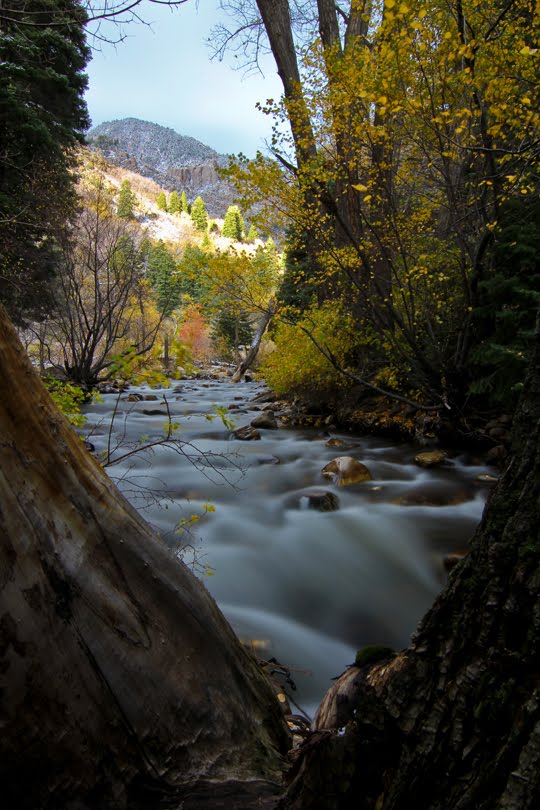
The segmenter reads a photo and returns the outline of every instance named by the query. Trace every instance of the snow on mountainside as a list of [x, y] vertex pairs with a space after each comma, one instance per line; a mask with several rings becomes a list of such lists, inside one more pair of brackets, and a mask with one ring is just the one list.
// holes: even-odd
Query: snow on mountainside
[[169, 190], [185, 191], [190, 202], [200, 195], [205, 202], [209, 215], [213, 217], [221, 215], [234, 200], [234, 191], [226, 181], [219, 177], [217, 167], [226, 165], [227, 158], [194, 138], [182, 135], [169, 128], [134, 118], [128, 118], [103, 123], [91, 129], [87, 137], [90, 148], [101, 152], [108, 162], [154, 180], [161, 186]]

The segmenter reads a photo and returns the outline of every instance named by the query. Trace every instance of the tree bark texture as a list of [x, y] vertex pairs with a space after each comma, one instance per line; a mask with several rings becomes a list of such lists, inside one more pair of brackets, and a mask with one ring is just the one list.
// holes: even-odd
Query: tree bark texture
[[262, 806], [280, 780], [287, 733], [271, 687], [251, 655], [243, 649], [206, 590], [123, 498], [56, 409], [28, 361], [4, 312], [0, 312], [0, 776], [2, 805], [11, 809], [151, 808], [170, 797], [174, 807], [241, 807]]
[[349, 668], [324, 698], [315, 722], [316, 730], [297, 763], [296, 774], [280, 807], [297, 810], [339, 808], [362, 810], [529, 810], [540, 806], [540, 339], [537, 330], [535, 351], [526, 388], [515, 419], [512, 459], [491, 497], [466, 559], [452, 572], [449, 583], [419, 627], [410, 648], [375, 664]]

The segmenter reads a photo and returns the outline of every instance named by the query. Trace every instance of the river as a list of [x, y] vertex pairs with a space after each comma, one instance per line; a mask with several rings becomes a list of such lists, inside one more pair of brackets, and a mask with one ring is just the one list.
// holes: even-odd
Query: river
[[[334, 677], [353, 661], [357, 649], [370, 644], [382, 644], [398, 649], [406, 646], [419, 621], [444, 583], [443, 555], [463, 550], [481, 516], [488, 486], [478, 476], [493, 472], [465, 454], [449, 458], [443, 467], [425, 470], [413, 462], [419, 447], [330, 430], [330, 435], [345, 442], [340, 448], [326, 446], [329, 437], [316, 428], [263, 430], [259, 441], [239, 441], [216, 413], [216, 406], [233, 407], [227, 414], [237, 428], [248, 424], [257, 414], [254, 397], [264, 389], [258, 382], [234, 384], [227, 380], [184, 380], [162, 389], [132, 387], [120, 396], [105, 393], [101, 401], [85, 406], [85, 432], [98, 454], [114, 448], [113, 457], [124, 459], [106, 469], [126, 496], [161, 533], [168, 545], [177, 552], [183, 545], [183, 557], [208, 588], [240, 638], [264, 658], [274, 657], [290, 670], [297, 689], [287, 691], [310, 716]], [[320, 472], [333, 457], [351, 455], [368, 466], [373, 480], [346, 487], [334, 486]], [[308, 508], [306, 493], [323, 488], [339, 498], [339, 509], [325, 513]], [[174, 448], [162, 446], [132, 454], [133, 449], [163, 437], [168, 408], [177, 427], [175, 435], [179, 442]], [[133, 393], [156, 399], [127, 401]], [[193, 524], [192, 514], [202, 516]]]

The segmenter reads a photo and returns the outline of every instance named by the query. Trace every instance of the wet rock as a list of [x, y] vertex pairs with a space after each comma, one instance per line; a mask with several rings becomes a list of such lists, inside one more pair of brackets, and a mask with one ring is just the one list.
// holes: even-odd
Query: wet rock
[[346, 444], [344, 440], [337, 438], [333, 437], [324, 443], [328, 447], [342, 447]]
[[329, 490], [319, 489], [304, 489], [290, 494], [285, 501], [286, 508], [297, 508], [301, 509], [306, 508], [315, 510], [321, 512], [327, 512], [339, 510], [339, 499], [337, 495]]
[[486, 454], [485, 458], [487, 463], [498, 464], [502, 464], [506, 460], [507, 454], [507, 449], [502, 445], [498, 445], [491, 448]]
[[233, 436], [238, 439], [244, 441], [257, 440], [261, 440], [261, 435], [259, 431], [254, 428], [250, 425], [246, 425], [239, 428], [233, 431]]
[[159, 416], [168, 417], [168, 414], [166, 410], [154, 409], [143, 409], [142, 413], [147, 416]]
[[371, 474], [365, 465], [352, 457], [348, 456], [342, 456], [334, 459], [323, 468], [322, 473], [325, 477], [331, 478], [336, 485], [341, 486], [346, 486], [365, 481], [373, 480]]
[[476, 480], [482, 483], [494, 484], [499, 480], [497, 476], [491, 475], [492, 474], [482, 473], [484, 474], [479, 474], [476, 478]]
[[83, 442], [85, 447], [88, 452], [93, 453], [96, 451], [95, 445], [91, 442], [87, 440], [83, 440], [85, 441]]
[[489, 431], [489, 437], [498, 440], [501, 442], [505, 442], [509, 441], [509, 434], [507, 430], [503, 427], [498, 425], [499, 426], [492, 427]]
[[414, 459], [415, 463], [422, 467], [427, 468], [439, 466], [445, 462], [446, 456], [444, 452], [439, 450], [427, 451], [417, 454]]
[[277, 400], [277, 396], [273, 391], [265, 390], [253, 397], [253, 401], [261, 403], [268, 402], [274, 402]]
[[239, 404], [235, 403], [231, 403], [228, 407], [228, 410], [237, 410], [241, 407]]
[[125, 399], [125, 401], [130, 402], [138, 402], [143, 401], [143, 395], [136, 393], [130, 393]]
[[273, 411], [271, 410], [266, 410], [262, 412], [251, 421], [251, 426], [255, 428], [268, 429], [278, 429], [277, 421]]
[[147, 394], [143, 396], [143, 400], [146, 401], [158, 401], [158, 396], [157, 396], [153, 394]]

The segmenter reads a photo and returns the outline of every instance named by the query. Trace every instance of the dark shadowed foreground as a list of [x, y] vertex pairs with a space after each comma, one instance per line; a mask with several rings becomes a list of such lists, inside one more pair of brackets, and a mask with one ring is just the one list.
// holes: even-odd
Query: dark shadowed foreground
[[[3, 804], [11, 809], [111, 808], [270, 808], [283, 788], [283, 758], [288, 738], [271, 688], [198, 581], [164, 549], [157, 537], [126, 503], [55, 410], [31, 368], [6, 318], [0, 317], [0, 529], [0, 674], [1, 702], [0, 772]], [[360, 656], [322, 701], [314, 732], [297, 760], [281, 807], [294, 810], [411, 810], [532, 810], [540, 805], [540, 503], [540, 351], [538, 330], [533, 362], [514, 428], [514, 445], [509, 466], [494, 492], [467, 558], [457, 568], [407, 650], [396, 655], [383, 651]]]
[[168, 797], [189, 806], [247, 807], [275, 791], [282, 775], [282, 752], [287, 746], [287, 734], [273, 691], [251, 656], [241, 646], [205, 589], [163, 546], [160, 540], [121, 496], [57, 411], [34, 373], [4, 312], [0, 313], [0, 681], [1, 695], [0, 776], [3, 805], [10, 808], [151, 808]]

